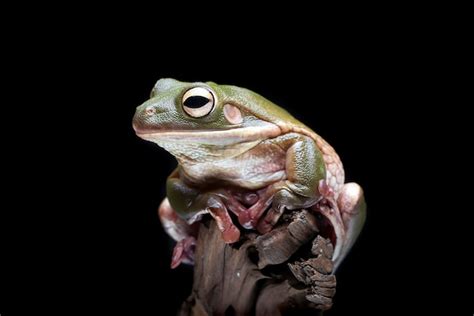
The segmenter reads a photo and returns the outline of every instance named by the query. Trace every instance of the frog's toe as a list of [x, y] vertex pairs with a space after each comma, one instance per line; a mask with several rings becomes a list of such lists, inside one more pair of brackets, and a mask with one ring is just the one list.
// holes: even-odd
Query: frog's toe
[[238, 228], [234, 225], [230, 216], [225, 206], [221, 204], [220, 206], [216, 207], [209, 207], [209, 212], [216, 222], [217, 225], [222, 234], [223, 239], [227, 244], [233, 243], [238, 241], [240, 237], [240, 232]]
[[356, 183], [346, 183], [340, 191], [337, 202], [345, 228], [345, 238], [341, 247], [341, 253], [335, 262], [335, 268], [340, 263], [352, 247], [360, 233], [364, 224], [366, 216], [366, 205], [362, 188]]
[[228, 229], [222, 232], [222, 235], [224, 242], [229, 244], [237, 242], [240, 238], [240, 232], [238, 228], [236, 226], [232, 225], [228, 227]]
[[356, 215], [362, 211], [364, 211], [359, 207], [364, 201], [364, 197], [362, 188], [356, 183], [346, 183], [342, 188], [339, 194], [337, 202], [339, 208], [344, 217], [348, 218], [352, 216]]
[[284, 211], [285, 207], [282, 206], [278, 207], [274, 207], [272, 206], [268, 211], [266, 215], [258, 222], [257, 229], [260, 234], [264, 234], [270, 231], [276, 223], [277, 223]]
[[171, 264], [171, 268], [174, 269], [180, 265], [181, 263], [190, 264], [190, 265], [194, 264], [194, 254], [196, 242], [195, 238], [191, 236], [188, 236], [177, 243], [174, 248], [172, 258]]

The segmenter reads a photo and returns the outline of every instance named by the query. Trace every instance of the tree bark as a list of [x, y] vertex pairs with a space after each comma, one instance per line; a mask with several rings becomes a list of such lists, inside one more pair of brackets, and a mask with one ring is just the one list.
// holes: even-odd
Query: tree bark
[[239, 242], [231, 245], [222, 242], [221, 233], [212, 219], [201, 222], [196, 246], [193, 288], [190, 296], [183, 304], [179, 312], [180, 316], [197, 315], [303, 315], [308, 313], [314, 315], [317, 310], [322, 311], [331, 307], [336, 284], [331, 258], [333, 253], [333, 247], [329, 240], [319, 236], [316, 218], [306, 210], [285, 214], [279, 224], [270, 232], [261, 236], [252, 231], [242, 230], [242, 237]]

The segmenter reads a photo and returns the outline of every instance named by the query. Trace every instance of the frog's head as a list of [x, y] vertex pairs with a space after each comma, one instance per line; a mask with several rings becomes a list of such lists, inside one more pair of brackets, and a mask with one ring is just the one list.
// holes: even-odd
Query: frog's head
[[162, 79], [157, 82], [152, 91], [150, 99], [137, 108], [133, 121], [133, 126], [138, 136], [146, 140], [154, 142], [164, 148], [179, 159], [183, 159], [195, 162], [229, 157], [241, 153], [264, 139], [270, 138], [278, 135], [282, 132], [273, 118], [282, 116], [271, 114], [283, 110], [257, 94], [245, 89], [232, 86], [221, 86], [211, 82], [203, 83], [190, 83], [180, 82], [173, 79]]

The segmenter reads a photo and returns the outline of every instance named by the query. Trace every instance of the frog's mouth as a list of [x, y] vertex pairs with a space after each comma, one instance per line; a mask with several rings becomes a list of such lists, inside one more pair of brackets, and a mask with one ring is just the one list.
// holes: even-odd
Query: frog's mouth
[[164, 131], [159, 130], [155, 131], [142, 131], [136, 128], [135, 129], [137, 136], [145, 140], [160, 144], [165, 142], [182, 143], [196, 143], [222, 146], [256, 141], [275, 137], [281, 134], [280, 128], [274, 124], [268, 123], [261, 126], [255, 126], [243, 127], [221, 130], [186, 130]]
[[280, 129], [275, 125], [270, 123], [263, 126], [252, 126], [221, 130], [187, 130], [165, 131], [154, 131], [143, 133], [137, 130], [137, 135], [143, 139], [154, 143], [163, 148], [174, 156], [182, 163], [197, 163], [218, 161], [224, 158], [235, 157], [249, 150], [265, 139], [276, 137], [281, 133]]

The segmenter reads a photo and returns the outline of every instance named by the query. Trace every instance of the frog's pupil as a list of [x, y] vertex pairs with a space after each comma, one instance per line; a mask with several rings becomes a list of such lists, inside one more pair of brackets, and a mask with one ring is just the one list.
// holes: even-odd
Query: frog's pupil
[[192, 97], [188, 97], [184, 102], [184, 106], [188, 107], [189, 108], [199, 108], [205, 105], [209, 102], [209, 99], [205, 97], [201, 96], [190, 96]]

